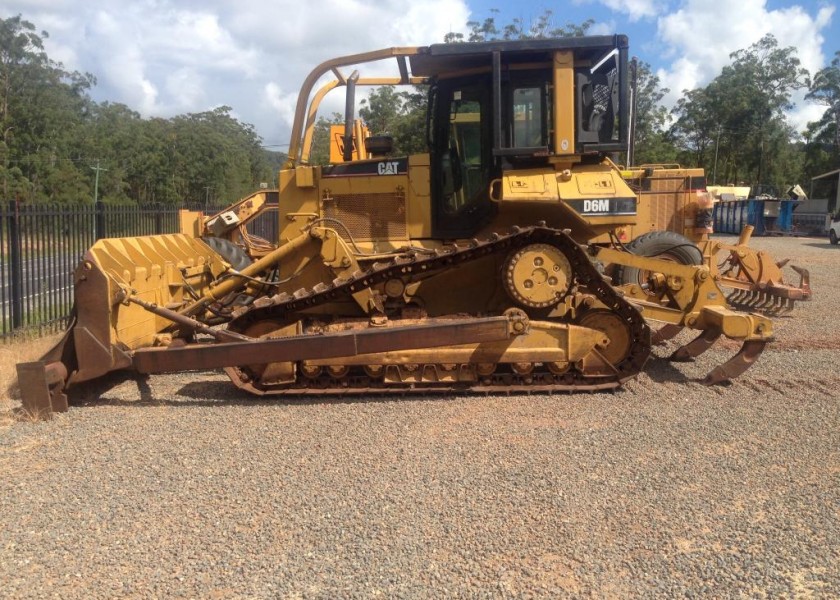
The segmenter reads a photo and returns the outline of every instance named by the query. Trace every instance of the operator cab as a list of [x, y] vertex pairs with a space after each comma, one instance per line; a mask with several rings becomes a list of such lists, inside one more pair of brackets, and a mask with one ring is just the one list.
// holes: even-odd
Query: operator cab
[[626, 144], [628, 104], [627, 83], [627, 38], [621, 35], [563, 39], [435, 45], [410, 58], [413, 74], [430, 78], [427, 131], [431, 163], [433, 236], [438, 237], [461, 237], [473, 235], [497, 210], [491, 190], [505, 170], [543, 167], [553, 162], [599, 161], [604, 153], [622, 150]]

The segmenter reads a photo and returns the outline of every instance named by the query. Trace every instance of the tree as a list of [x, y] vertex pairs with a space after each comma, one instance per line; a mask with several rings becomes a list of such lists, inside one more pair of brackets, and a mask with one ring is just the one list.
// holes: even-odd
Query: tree
[[732, 63], [724, 67], [719, 75], [704, 88], [687, 91], [674, 109], [676, 121], [671, 131], [687, 163], [702, 165], [716, 179], [732, 182], [743, 181], [755, 184], [775, 184], [778, 188], [799, 177], [798, 162], [792, 140], [794, 132], [785, 121], [785, 112], [791, 108], [791, 96], [794, 91], [805, 86], [808, 73], [802, 68], [794, 47], [780, 48], [773, 35], [767, 35], [750, 47], [731, 53]]
[[332, 125], [344, 124], [344, 117], [339, 113], [332, 113], [331, 118], [319, 117], [314, 127], [310, 160], [310, 164], [323, 165], [329, 164], [330, 160], [330, 129]]
[[426, 87], [416, 86], [413, 92], [405, 91], [397, 92], [394, 86], [384, 86], [374, 89], [366, 100], [362, 100], [359, 114], [373, 134], [390, 134], [394, 139], [394, 154], [409, 154], [425, 151], [426, 145], [425, 133]]
[[670, 139], [668, 131], [669, 116], [668, 111], [660, 102], [669, 91], [666, 87], [661, 89], [659, 77], [652, 72], [649, 64], [643, 61], [634, 60], [635, 94], [635, 154], [634, 163], [641, 164], [674, 162], [676, 151]]
[[822, 116], [818, 121], [809, 123], [805, 134], [806, 140], [805, 151], [809, 174], [814, 175], [836, 167], [840, 159], [840, 51], [838, 51], [829, 65], [816, 73], [810, 83], [806, 99], [814, 101], [826, 107]]
[[252, 191], [260, 182], [273, 180], [268, 156], [252, 126], [232, 118], [229, 107], [167, 119], [145, 119], [126, 105], [92, 102], [87, 91], [96, 83], [93, 75], [67, 71], [47, 56], [43, 42], [48, 33], [36, 33], [34, 25], [19, 16], [0, 21], [0, 176], [3, 196], [31, 202], [91, 202], [96, 174], [101, 174], [99, 185], [100, 198], [109, 203], [142, 202], [204, 202], [211, 198], [229, 203]]
[[[499, 9], [491, 9], [492, 16], [480, 21], [467, 21], [467, 27], [471, 30], [466, 40], [468, 42], [480, 42], [498, 40], [545, 39], [550, 38], [577, 37], [584, 36], [594, 24], [594, 20], [589, 19], [579, 24], [569, 22], [563, 26], [554, 26], [554, 12], [548, 8], [539, 16], [527, 24], [520, 18], [515, 18], [508, 24], [503, 26], [501, 30], [497, 27], [495, 16], [499, 13]], [[446, 35], [444, 39], [445, 43], [455, 43], [464, 42], [464, 34], [452, 32]]]
[[[49, 59], [43, 47], [43, 39], [47, 37], [47, 32], [36, 33], [34, 25], [18, 16], [4, 20], [0, 19], [0, 131], [3, 145], [2, 188], [5, 198], [11, 193], [24, 200], [35, 201], [40, 199], [76, 201], [83, 185], [77, 185], [76, 177], [70, 177], [72, 169], [66, 162], [77, 160], [80, 152], [80, 130], [90, 103], [86, 91], [96, 82], [92, 75], [65, 71], [61, 65]], [[66, 185], [69, 177], [74, 181], [74, 185]]]

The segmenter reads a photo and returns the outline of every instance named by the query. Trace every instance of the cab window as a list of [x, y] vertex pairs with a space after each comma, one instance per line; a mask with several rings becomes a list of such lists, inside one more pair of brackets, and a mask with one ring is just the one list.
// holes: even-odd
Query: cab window
[[544, 97], [543, 90], [539, 87], [522, 87], [513, 89], [512, 100], [513, 134], [511, 147], [520, 148], [528, 148], [543, 147], [547, 145], [544, 112]]

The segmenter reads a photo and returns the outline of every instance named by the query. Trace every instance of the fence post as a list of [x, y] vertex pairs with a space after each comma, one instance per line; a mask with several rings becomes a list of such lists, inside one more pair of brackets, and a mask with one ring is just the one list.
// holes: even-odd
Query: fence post
[[12, 330], [20, 328], [23, 323], [23, 286], [22, 249], [21, 245], [19, 208], [17, 200], [11, 200], [9, 204], [9, 240], [10, 248], [11, 304], [10, 311]]
[[155, 234], [159, 235], [163, 233], [163, 216], [162, 212], [163, 210], [163, 206], [157, 203], [153, 205], [155, 212]]
[[95, 227], [94, 235], [95, 241], [106, 237], [105, 203], [101, 201], [97, 201], [95, 204], [95, 219], [94, 221]]

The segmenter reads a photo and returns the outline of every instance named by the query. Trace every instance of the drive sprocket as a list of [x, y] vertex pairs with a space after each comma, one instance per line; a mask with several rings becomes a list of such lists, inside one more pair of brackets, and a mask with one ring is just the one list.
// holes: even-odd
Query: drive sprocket
[[526, 246], [512, 253], [506, 260], [503, 281], [506, 292], [518, 304], [527, 308], [548, 308], [557, 304], [569, 291], [573, 276], [573, 270], [567, 257], [555, 246], [544, 243], [535, 243]]

